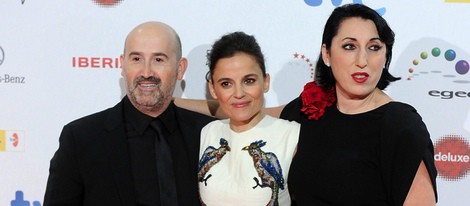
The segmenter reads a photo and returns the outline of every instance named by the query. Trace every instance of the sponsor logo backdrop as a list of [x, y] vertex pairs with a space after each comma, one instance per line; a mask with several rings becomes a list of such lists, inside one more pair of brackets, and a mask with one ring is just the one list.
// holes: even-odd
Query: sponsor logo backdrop
[[470, 165], [470, 74], [469, 70], [470, 48], [468, 12], [470, 8], [470, 0], [410, 1], [384, 0], [334, 0], [330, 1], [312, 0], [271, 1], [225, 0], [218, 1], [204, 0], [187, 1], [151, 0], [132, 1], [128, 0], [37, 1], [22, 0], [2, 2], [0, 9], [0, 108], [0, 205], [41, 205], [48, 173], [49, 161], [58, 146], [58, 137], [63, 125], [75, 119], [112, 106], [118, 102], [124, 93], [118, 58], [121, 53], [125, 36], [135, 26], [143, 21], [158, 20], [172, 25], [179, 33], [182, 39], [184, 54], [190, 61], [188, 70], [183, 81], [179, 82], [175, 96], [194, 98], [207, 98], [204, 76], [207, 70], [205, 55], [212, 42], [225, 33], [240, 30], [256, 36], [266, 56], [268, 71], [272, 76], [272, 89], [266, 96], [266, 107], [284, 104], [299, 95], [305, 83], [311, 80], [319, 50], [323, 26], [329, 14], [335, 7], [348, 3], [363, 3], [373, 8], [386, 18], [396, 33], [396, 43], [391, 69], [392, 73], [404, 79], [389, 86], [387, 91], [394, 99], [409, 103], [416, 107], [426, 122], [436, 147], [436, 163], [438, 170], [439, 205], [463, 206], [469, 203], [470, 180], [468, 176]]

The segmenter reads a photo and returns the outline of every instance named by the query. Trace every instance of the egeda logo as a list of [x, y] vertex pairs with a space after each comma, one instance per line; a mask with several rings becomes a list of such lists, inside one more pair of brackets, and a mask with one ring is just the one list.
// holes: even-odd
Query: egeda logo
[[[450, 45], [442, 46], [433, 45], [435, 46], [429, 46], [421, 51], [419, 53], [412, 61], [409, 61], [408, 74], [407, 80], [411, 81], [417, 78], [428, 78], [425, 76], [432, 76], [439, 77], [443, 80], [449, 83], [461, 84], [465, 85], [470, 83], [469, 60], [465, 58], [464, 51], [457, 52], [458, 48]], [[453, 91], [451, 90], [447, 90], [433, 89], [428, 92], [429, 96], [436, 97], [443, 99], [451, 99], [455, 97], [459, 98], [470, 98], [470, 91], [467, 86], [461, 88], [463, 89]], [[436, 65], [438, 66], [431, 66], [431, 64]]]
[[[322, 5], [323, 1], [324, 0], [304, 0], [305, 3], [310, 6], [316, 7]], [[333, 4], [336, 8], [337, 7], [341, 5], [342, 5], [343, 0], [331, 0], [332, 6]], [[386, 10], [387, 9], [383, 7], [381, 8], [375, 9], [376, 12], [382, 16], [385, 14]], [[353, 0], [352, 3], [359, 4], [363, 4], [362, 0]]]
[[[432, 38], [424, 38], [410, 43], [400, 56], [396, 64], [393, 68], [396, 70], [391, 72], [405, 79], [398, 82], [397, 84], [393, 83], [393, 89], [396, 85], [405, 91], [412, 93], [416, 97], [418, 91], [425, 98], [431, 97], [436, 99], [453, 100], [470, 100], [470, 65], [469, 67], [470, 56], [466, 50], [457, 45], [453, 45], [442, 39]], [[420, 91], [421, 88], [425, 91]]]
[[23, 191], [19, 191], [21, 190], [17, 191], [16, 191], [15, 195], [15, 199], [11, 201], [11, 206], [41, 206], [41, 203], [38, 201], [33, 201], [33, 202], [31, 205], [30, 202], [24, 199], [24, 196]]

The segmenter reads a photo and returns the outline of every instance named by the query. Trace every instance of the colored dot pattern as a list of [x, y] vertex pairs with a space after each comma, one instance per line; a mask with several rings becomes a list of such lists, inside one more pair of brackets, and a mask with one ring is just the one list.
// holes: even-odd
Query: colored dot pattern
[[[454, 70], [456, 74], [456, 75], [443, 74], [444, 77], [455, 78], [459, 76], [460, 75], [465, 75], [469, 74], [469, 62], [466, 60], [460, 59], [462, 60], [456, 60], [458, 56], [456, 51], [452, 49], [448, 49], [444, 51], [443, 56], [446, 61], [450, 62], [454, 62], [455, 59]], [[419, 56], [419, 58], [417, 58], [413, 59], [411, 63], [415, 66], [408, 68], [408, 72], [411, 74], [415, 74], [412, 76], [417, 76], [419, 74], [413, 73], [417, 71], [418, 71], [415, 67], [419, 65], [421, 60], [422, 61], [423, 61], [429, 58], [429, 56], [428, 51], [422, 51]], [[430, 50], [430, 53], [432, 56], [437, 58], [441, 56], [442, 52], [441, 48], [435, 47]], [[456, 80], [455, 83], [470, 83], [470, 81], [464, 80]], [[423, 71], [418, 72], [421, 74], [427, 74], [430, 72]], [[430, 73], [442, 73], [439, 71], [433, 71]], [[410, 80], [413, 78], [410, 76], [406, 79]]]

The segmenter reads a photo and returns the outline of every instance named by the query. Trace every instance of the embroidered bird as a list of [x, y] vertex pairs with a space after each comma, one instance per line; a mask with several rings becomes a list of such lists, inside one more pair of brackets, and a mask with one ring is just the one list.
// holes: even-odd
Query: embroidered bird
[[207, 187], [207, 179], [211, 177], [213, 175], [209, 174], [206, 178], [206, 174], [210, 169], [210, 168], [220, 161], [225, 154], [230, 150], [228, 143], [224, 138], [220, 138], [219, 145], [220, 143], [220, 147], [216, 149], [216, 148], [212, 146], [208, 146], [205, 150], [201, 157], [199, 161], [198, 170], [198, 178], [199, 182], [203, 182]]
[[261, 181], [261, 184], [257, 177], [252, 178], [255, 180], [256, 184], [253, 188], [254, 189], [259, 186], [262, 188], [267, 187], [271, 188], [272, 192], [270, 201], [267, 206], [279, 206], [278, 197], [279, 193], [279, 189], [284, 189], [285, 183], [280, 164], [277, 157], [274, 153], [261, 151], [261, 147], [266, 145], [266, 141], [259, 140], [252, 143], [248, 146], [243, 147], [242, 150], [246, 150], [252, 158], [254, 163], [255, 168]]

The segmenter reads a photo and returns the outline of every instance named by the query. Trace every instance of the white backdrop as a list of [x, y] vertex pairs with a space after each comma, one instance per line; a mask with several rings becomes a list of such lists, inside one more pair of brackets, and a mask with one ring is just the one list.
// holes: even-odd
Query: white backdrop
[[[272, 75], [272, 89], [266, 96], [268, 107], [286, 103], [300, 94], [305, 83], [311, 80], [312, 68], [308, 64], [314, 64], [319, 52], [323, 26], [330, 12], [336, 7], [353, 1], [290, 0], [286, 1], [258, 0], [196, 0], [192, 1], [152, 0], [131, 1], [93, 0], [68, 1], [50, 0], [41, 1], [23, 0], [10, 0], [1, 2], [0, 12], [0, 205], [23, 206], [41, 206], [48, 173], [49, 161], [58, 146], [58, 138], [63, 125], [75, 119], [115, 105], [123, 95], [119, 64], [115, 62], [122, 50], [125, 36], [137, 24], [150, 20], [159, 20], [172, 25], [180, 35], [183, 43], [183, 54], [190, 59], [189, 68], [175, 95], [192, 98], [205, 98], [205, 54], [211, 43], [225, 33], [239, 30], [256, 36], [266, 56], [268, 72]], [[416, 107], [426, 122], [436, 147], [435, 159], [440, 174], [438, 178], [439, 205], [465, 206], [470, 204], [470, 179], [467, 175], [470, 167], [470, 73], [467, 68], [470, 57], [470, 23], [469, 19], [470, 0], [413, 0], [377, 0], [357, 1], [380, 11], [397, 34], [391, 69], [392, 74], [403, 77], [401, 81], [392, 84], [386, 91], [395, 99], [409, 103]]]

